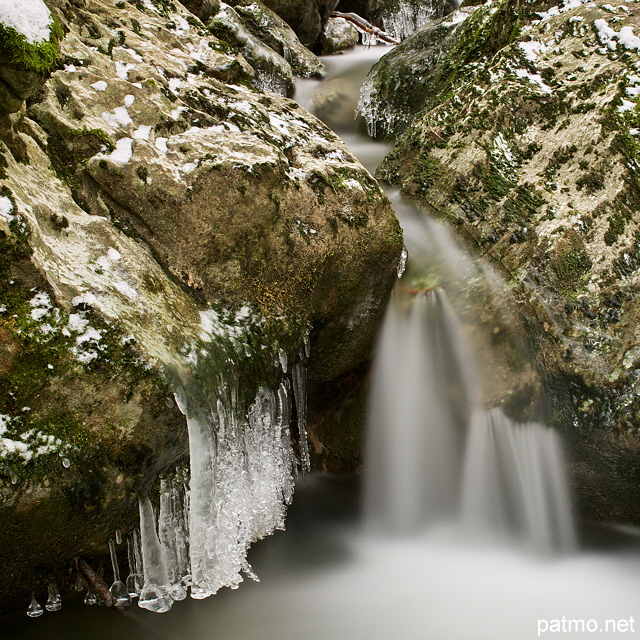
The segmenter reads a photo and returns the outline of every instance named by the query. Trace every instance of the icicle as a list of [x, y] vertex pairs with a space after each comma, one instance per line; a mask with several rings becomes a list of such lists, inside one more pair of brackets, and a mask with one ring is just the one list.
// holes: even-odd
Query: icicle
[[133, 546], [135, 566], [135, 586], [138, 597], [139, 596], [144, 583], [143, 562], [142, 549], [140, 539], [140, 533], [138, 529], [135, 529], [133, 533]]
[[139, 591], [136, 584], [136, 578], [135, 561], [133, 548], [130, 538], [127, 541], [127, 550], [129, 570], [129, 575], [127, 576], [126, 583], [127, 592], [132, 599], [139, 596]]
[[119, 529], [115, 531], [115, 540], [116, 544], [120, 545], [123, 541], [121, 532]]
[[49, 583], [48, 588], [48, 597], [47, 601], [45, 605], [46, 610], [52, 612], [60, 610], [62, 607], [62, 602], [58, 588], [55, 583]]
[[78, 592], [82, 592], [86, 587], [87, 589], [87, 585], [86, 581], [80, 572], [78, 572], [77, 575], [76, 581], [74, 585], [74, 589]]
[[114, 606], [119, 607], [125, 607], [130, 606], [132, 601], [125, 584], [121, 581], [115, 545], [113, 539], [109, 539], [109, 547], [112, 564], [113, 573], [114, 577], [114, 581], [109, 590], [110, 593], [114, 601]]
[[403, 4], [396, 10], [385, 14], [382, 18], [384, 29], [397, 40], [403, 40], [419, 28], [432, 20], [436, 17], [436, 11], [430, 6], [414, 6]]
[[98, 602], [98, 598], [97, 594], [91, 585], [89, 585], [87, 592], [84, 599], [84, 603], [88, 605], [94, 605]]
[[176, 509], [176, 500], [177, 496], [174, 492], [170, 479], [162, 479], [160, 487], [160, 510], [158, 531], [164, 554], [169, 582], [169, 590], [172, 600], [177, 601], [185, 599], [187, 594], [181, 583], [182, 577], [179, 567], [177, 537], [179, 524]]
[[306, 427], [307, 404], [306, 381], [306, 369], [301, 363], [297, 363], [292, 369], [293, 388], [297, 411], [300, 446], [300, 453], [301, 465], [303, 472], [310, 470], [310, 458], [308, 446]]
[[160, 613], [168, 611], [171, 607], [173, 602], [169, 594], [169, 582], [163, 550], [157, 535], [155, 518], [152, 505], [148, 497], [139, 501], [141, 529], [141, 536], [144, 576], [144, 585], [139, 596], [138, 605], [153, 612]]
[[399, 263], [397, 269], [397, 278], [401, 278], [405, 271], [408, 257], [408, 253], [406, 248], [403, 248], [401, 254]]
[[32, 596], [30, 604], [27, 610], [27, 616], [34, 618], [41, 616], [43, 612], [43, 608], [41, 606], [37, 601], [34, 594], [32, 592]]
[[283, 373], [287, 374], [288, 361], [286, 352], [284, 350], [280, 349], [278, 355], [280, 365], [282, 369]]

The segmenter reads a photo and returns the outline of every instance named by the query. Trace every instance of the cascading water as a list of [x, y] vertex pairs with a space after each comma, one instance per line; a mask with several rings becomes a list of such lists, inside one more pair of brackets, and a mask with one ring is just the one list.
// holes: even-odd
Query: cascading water
[[500, 409], [482, 410], [479, 405], [482, 392], [478, 370], [484, 377], [491, 374], [475, 364], [475, 355], [443, 290], [408, 291], [401, 286], [387, 312], [378, 347], [371, 393], [368, 463], [370, 467], [366, 488], [367, 517], [372, 528], [393, 534], [416, 533], [439, 521], [456, 521], [458, 527], [474, 535], [503, 541], [518, 541], [544, 552], [573, 549], [575, 536], [560, 444], [556, 433], [536, 423], [518, 424], [506, 417]]
[[462, 524], [477, 536], [486, 535], [501, 541], [515, 537], [540, 551], [569, 550], [575, 548], [576, 537], [569, 494], [565, 476], [565, 464], [557, 433], [538, 423], [518, 424], [506, 417], [499, 408], [477, 413], [471, 421], [465, 457], [461, 512]]
[[461, 464], [460, 454], [467, 423], [479, 400], [472, 353], [465, 347], [455, 315], [441, 288], [412, 295], [398, 290], [387, 311], [374, 368], [369, 425], [369, 445], [367, 464], [375, 472], [369, 474], [366, 489], [367, 517], [372, 527], [399, 533], [414, 532], [428, 523], [451, 515], [456, 508]]

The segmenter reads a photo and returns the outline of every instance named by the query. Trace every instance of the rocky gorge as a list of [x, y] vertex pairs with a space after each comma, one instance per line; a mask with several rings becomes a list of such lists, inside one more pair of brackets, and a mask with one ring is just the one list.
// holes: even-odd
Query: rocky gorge
[[[157, 491], [157, 480], [187, 466], [194, 425], [214, 404], [223, 422], [256, 425], [255, 412], [271, 413], [293, 444], [298, 463], [283, 455], [285, 475], [306, 464], [303, 439], [307, 431], [313, 468], [349, 472], [361, 467], [364, 406], [372, 339], [395, 281], [403, 247], [402, 233], [385, 193], [331, 129], [292, 101], [295, 77], [322, 77], [324, 64], [314, 53], [330, 53], [353, 41], [353, 30], [329, 16], [334, 9], [353, 11], [404, 40], [374, 67], [358, 105], [371, 134], [395, 143], [376, 175], [452, 227], [504, 274], [521, 315], [540, 384], [515, 402], [540, 411], [570, 438], [573, 485], [583, 518], [640, 524], [638, 437], [637, 240], [636, 236], [638, 52], [634, 3], [498, 1], [453, 10], [447, 3], [389, 2], [163, 1], [53, 0], [46, 2], [48, 37], [36, 45], [19, 37], [0, 12], [0, 445], [0, 540], [10, 561], [0, 576], [0, 602], [6, 611], [25, 601], [28, 592], [54, 578], [63, 582], [72, 556], [101, 557], [113, 532], [136, 527], [138, 498]], [[252, 531], [253, 540], [279, 526], [280, 515]]]

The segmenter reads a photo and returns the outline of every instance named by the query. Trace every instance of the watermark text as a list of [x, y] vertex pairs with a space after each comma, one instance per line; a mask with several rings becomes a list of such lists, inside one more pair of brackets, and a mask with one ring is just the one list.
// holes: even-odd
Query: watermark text
[[550, 633], [598, 633], [602, 632], [615, 633], [635, 633], [636, 629], [636, 622], [633, 616], [628, 617], [630, 618], [600, 620], [592, 619], [569, 618], [565, 617], [553, 619], [538, 619], [537, 624], [537, 633], [538, 637]]

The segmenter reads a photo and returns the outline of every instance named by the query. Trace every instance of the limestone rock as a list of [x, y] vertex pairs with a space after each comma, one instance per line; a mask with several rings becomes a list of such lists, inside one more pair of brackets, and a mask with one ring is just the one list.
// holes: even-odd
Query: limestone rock
[[390, 206], [377, 183], [326, 126], [287, 98], [252, 88], [254, 70], [230, 43], [216, 38], [186, 9], [160, 2], [114, 4], [109, 0], [88, 0], [82, 3], [58, 2], [59, 19], [67, 30], [57, 70], [19, 113], [0, 117], [0, 441], [0, 543], [13, 560], [0, 581], [0, 602], [6, 607], [37, 582], [37, 566], [57, 570], [75, 553], [99, 554], [115, 528], [131, 529], [137, 496], [150, 488], [156, 476], [185, 460], [187, 448], [184, 418], [173, 402], [172, 392], [194, 380], [194, 359], [204, 358], [211, 385], [231, 367], [224, 346], [239, 331], [252, 335], [236, 371], [246, 387], [269, 381], [265, 363], [299, 361], [304, 336], [308, 334], [312, 357], [307, 374], [316, 385], [340, 376], [366, 359], [375, 325], [394, 279], [403, 238]]
[[329, 55], [355, 46], [359, 41], [359, 33], [353, 25], [343, 18], [329, 18], [326, 22], [320, 38], [320, 47], [323, 55]]
[[300, 77], [321, 77], [324, 72], [323, 64], [309, 49], [302, 45], [295, 33], [288, 24], [274, 12], [257, 0], [232, 0], [229, 4], [234, 7], [236, 13], [242, 21], [244, 27], [263, 43], [285, 59], [291, 66], [293, 73]]
[[263, 90], [272, 91], [281, 95], [291, 97], [295, 90], [291, 65], [281, 56], [246, 29], [241, 18], [232, 7], [222, 3], [220, 12], [215, 15], [208, 23], [209, 30], [218, 37], [235, 45], [255, 71], [254, 80], [257, 87]]
[[[458, 28], [454, 46], [421, 50], [403, 42], [393, 75], [406, 78], [394, 89], [388, 75], [379, 79], [390, 91], [381, 91], [375, 103], [381, 110], [391, 103], [409, 105], [403, 114], [407, 128], [381, 168], [381, 175], [449, 221], [507, 276], [519, 301], [551, 404], [550, 418], [571, 440], [575, 475], [583, 515], [592, 518], [640, 522], [640, 504], [637, 497], [640, 400], [637, 391], [640, 374], [637, 345], [639, 254], [637, 150], [639, 83], [637, 74], [640, 15], [632, 5], [616, 7], [600, 2], [579, 6], [538, 7], [539, 15], [520, 15], [509, 28], [500, 17], [510, 2], [481, 7]], [[419, 70], [415, 66], [422, 59], [431, 61]], [[411, 89], [406, 77], [415, 76]], [[426, 42], [417, 33], [414, 42]]]
[[264, 4], [280, 16], [295, 32], [303, 45], [312, 48], [321, 33], [322, 20], [318, 8], [317, 0], [265, 0]]

